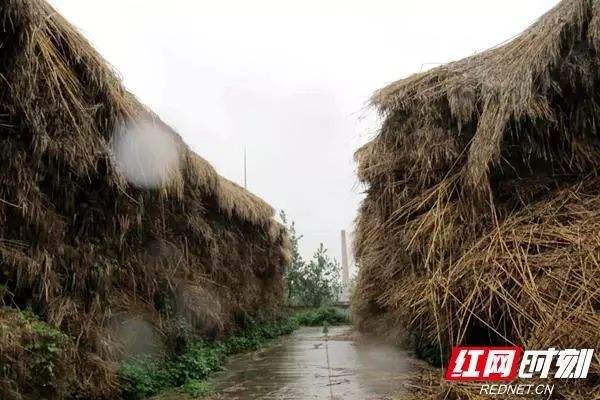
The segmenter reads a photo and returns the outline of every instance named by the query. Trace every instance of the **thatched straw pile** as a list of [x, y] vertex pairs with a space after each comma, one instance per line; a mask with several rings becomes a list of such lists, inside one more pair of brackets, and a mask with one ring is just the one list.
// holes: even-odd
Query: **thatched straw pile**
[[[371, 101], [385, 119], [378, 135], [356, 153], [361, 180], [369, 186], [357, 223], [356, 256], [361, 266], [354, 303], [355, 318], [363, 328], [411, 332], [413, 344], [423, 352], [433, 350], [436, 361], [446, 363], [445, 352], [451, 344], [497, 344], [511, 342], [530, 348], [560, 347], [600, 348], [600, 110], [600, 2], [589, 0], [565, 0], [516, 38], [488, 51], [398, 81], [376, 92]], [[600, 374], [600, 359], [596, 357], [590, 370]]]
[[[237, 320], [249, 314], [276, 308], [281, 296], [282, 267], [288, 263], [289, 255], [286, 232], [273, 218], [273, 209], [262, 200], [218, 175], [207, 162], [191, 151], [179, 137], [124, 89], [119, 79], [84, 38], [43, 0], [4, 0], [0, 6], [0, 242], [0, 305], [11, 308], [0, 314], [0, 354], [22, 354], [23, 347], [31, 345], [31, 323], [25, 323], [15, 310], [28, 308], [43, 321], [67, 334], [76, 350], [55, 374], [57, 379], [68, 375], [77, 385], [78, 397], [114, 397], [116, 381], [113, 361], [125, 351], [115, 336], [115, 324], [131, 319], [141, 319], [151, 326], [164, 346], [175, 345], [185, 331], [214, 337], [235, 328]], [[150, 124], [168, 132], [176, 144], [179, 163], [167, 182], [156, 189], [140, 189], [128, 183], [115, 165], [111, 150], [112, 137], [124, 124]], [[0, 397], [4, 399], [27, 397], [36, 398], [61, 397], [66, 389], [60, 385], [47, 384], [42, 394], [27, 376], [28, 360], [0, 356]]]

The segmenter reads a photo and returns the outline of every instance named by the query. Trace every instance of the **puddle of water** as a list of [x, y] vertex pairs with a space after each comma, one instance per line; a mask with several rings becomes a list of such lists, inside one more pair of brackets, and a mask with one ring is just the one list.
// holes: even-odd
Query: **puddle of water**
[[409, 375], [417, 370], [408, 354], [391, 345], [358, 335], [348, 326], [330, 328], [326, 339], [321, 327], [303, 327], [274, 346], [261, 351], [236, 357], [229, 362], [226, 371], [216, 376], [214, 382], [217, 389], [223, 393], [223, 398], [228, 400], [267, 399], [340, 399], [348, 400], [385, 399], [392, 393], [398, 394]]

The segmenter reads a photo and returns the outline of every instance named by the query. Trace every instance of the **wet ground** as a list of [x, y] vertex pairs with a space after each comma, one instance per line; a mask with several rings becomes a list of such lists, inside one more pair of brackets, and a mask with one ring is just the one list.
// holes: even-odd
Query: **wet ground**
[[401, 393], [409, 375], [416, 370], [416, 363], [404, 352], [395, 347], [372, 338], [363, 337], [353, 331], [347, 326], [329, 328], [329, 333], [325, 335], [322, 327], [303, 327], [271, 347], [260, 351], [235, 357], [228, 363], [226, 371], [216, 376], [214, 384], [226, 400], [267, 399], [342, 399], [346, 400], [391, 399], [392, 395]]

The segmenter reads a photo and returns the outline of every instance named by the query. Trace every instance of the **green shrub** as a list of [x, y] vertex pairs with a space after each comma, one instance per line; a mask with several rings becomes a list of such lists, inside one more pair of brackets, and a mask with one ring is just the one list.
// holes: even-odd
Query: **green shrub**
[[119, 371], [119, 375], [124, 383], [123, 398], [132, 400], [143, 399], [158, 393], [165, 388], [174, 386], [174, 380], [171, 375], [169, 370], [165, 367], [162, 361], [148, 358], [139, 358], [128, 360], [121, 364]]
[[199, 382], [205, 379], [212, 373], [221, 369], [226, 353], [223, 346], [218, 343], [197, 342], [189, 346], [184, 353], [169, 360], [155, 360], [147, 358], [140, 358], [126, 361], [121, 366], [119, 373], [121, 378], [125, 384], [123, 396], [126, 399], [136, 400], [155, 395], [169, 388], [182, 387], [188, 392], [185, 388], [191, 382]]
[[61, 361], [62, 354], [66, 349], [70, 339], [67, 335], [60, 331], [56, 328], [39, 320], [35, 317], [28, 317], [33, 331], [33, 339], [23, 346], [29, 356], [28, 359], [28, 367], [32, 372], [32, 376], [41, 381], [46, 385], [53, 381], [57, 372], [56, 364]]
[[227, 355], [255, 350], [263, 346], [270, 340], [282, 335], [291, 333], [298, 325], [294, 318], [283, 318], [274, 322], [262, 324], [258, 324], [252, 319], [248, 319], [248, 326], [241, 332], [222, 341], [215, 341], [211, 342], [201, 341], [188, 345], [182, 353], [169, 359], [161, 360], [146, 358], [133, 359], [122, 363], [119, 373], [124, 386], [123, 397], [129, 400], [137, 400], [158, 394], [169, 389], [178, 388], [185, 393], [195, 397], [208, 395], [214, 390], [206, 380], [213, 372], [221, 370]]
[[[41, 320], [37, 315], [30, 311], [21, 311], [13, 308], [1, 307], [0, 312], [0, 386], [3, 384], [11, 394], [9, 398], [65, 398], [73, 391], [76, 384], [76, 372], [73, 366], [75, 362], [72, 338], [55, 327]], [[5, 393], [0, 387], [0, 397]]]
[[217, 343], [215, 344], [202, 342], [198, 342], [189, 346], [185, 352], [177, 358], [169, 363], [168, 370], [171, 371], [171, 377], [175, 386], [179, 386], [190, 380], [201, 380], [207, 378], [211, 372], [220, 370], [225, 354], [222, 347]]
[[295, 319], [299, 325], [310, 326], [320, 326], [327, 322], [330, 325], [341, 325], [349, 323], [347, 313], [334, 307], [321, 307], [321, 308], [304, 311], [296, 314]]
[[193, 397], [198, 397], [211, 395], [215, 393], [215, 389], [209, 382], [192, 379], [187, 381], [182, 388], [183, 392]]

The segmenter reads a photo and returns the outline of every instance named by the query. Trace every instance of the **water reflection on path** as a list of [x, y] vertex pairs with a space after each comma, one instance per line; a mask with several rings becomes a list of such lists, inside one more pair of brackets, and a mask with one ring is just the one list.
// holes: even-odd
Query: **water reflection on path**
[[263, 399], [343, 399], [347, 400], [386, 399], [392, 393], [398, 394], [410, 373], [415, 371], [416, 367], [409, 355], [395, 347], [370, 338], [363, 337], [352, 331], [350, 327], [330, 327], [326, 340], [321, 327], [303, 327], [274, 346], [262, 351], [233, 358], [227, 366], [227, 370], [216, 377], [214, 382], [217, 389], [223, 393], [223, 398], [228, 400]]

